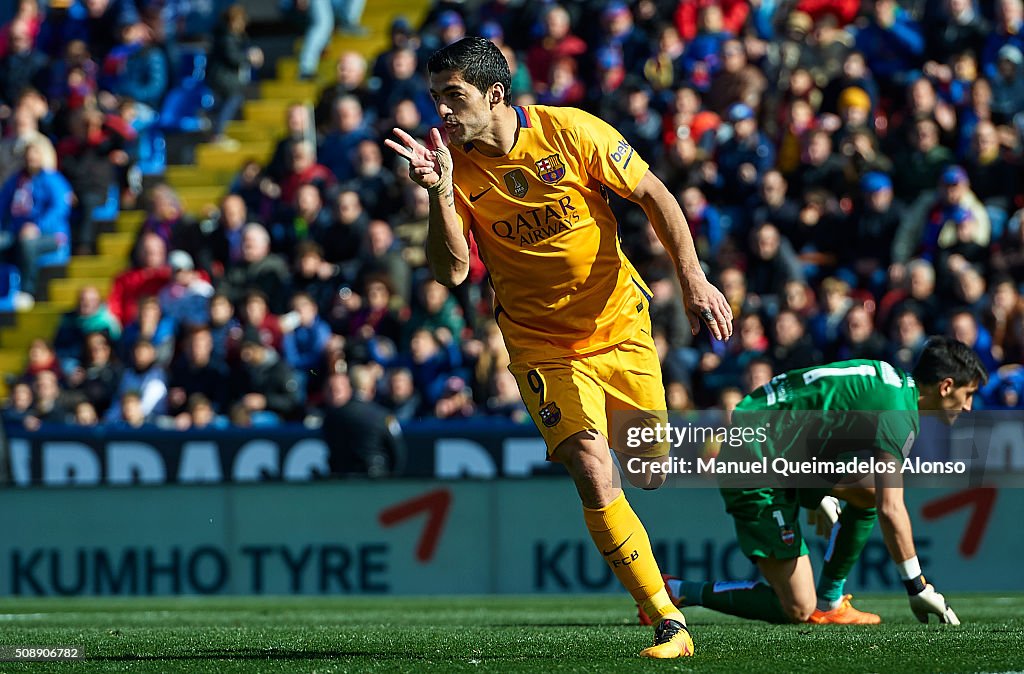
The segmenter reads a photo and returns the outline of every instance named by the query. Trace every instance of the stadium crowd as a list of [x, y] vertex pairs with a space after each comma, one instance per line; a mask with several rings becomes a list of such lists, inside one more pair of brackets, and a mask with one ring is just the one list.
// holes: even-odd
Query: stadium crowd
[[[28, 368], [13, 385], [5, 419], [36, 429], [41, 422], [185, 428], [311, 421], [351, 397], [378, 402], [401, 420], [491, 415], [529, 424], [491, 308], [487, 271], [475, 253], [468, 282], [451, 290], [431, 280], [424, 262], [428, 194], [410, 181], [405, 164], [381, 144], [394, 126], [422, 139], [437, 119], [423, 70], [431, 50], [473, 33], [498, 43], [511, 64], [514, 103], [581, 106], [615, 125], [680, 200], [708, 274], [730, 300], [738, 329], [727, 344], [691, 335], [670, 261], [641, 210], [613, 196], [623, 247], [654, 292], [651, 313], [671, 410], [731, 404], [775, 373], [832, 359], [882, 358], [909, 370], [928, 334], [951, 334], [975, 349], [993, 375], [979, 399], [985, 407], [1024, 409], [1024, 217], [1021, 175], [1024, 138], [1024, 8], [1021, 0], [873, 0], [680, 0], [516, 2], [501, 0], [437, 5], [419, 30], [400, 18], [391, 27], [391, 47], [370, 63], [352, 51], [338, 57], [335, 79], [314, 103], [289, 106], [270, 162], [246, 161], [216, 209], [195, 217], [185, 212], [171, 187], [161, 183], [141, 193], [126, 181], [138, 108], [154, 109], [169, 83], [159, 81], [158, 13], [140, 13], [132, 0], [88, 0], [118, 20], [106, 22], [90, 13], [78, 31], [53, 26], [34, 0], [24, 0], [15, 19], [0, 31], [0, 111], [3, 115], [0, 250], [22, 268], [24, 292], [33, 293], [39, 256], [63, 244], [88, 252], [96, 239], [88, 208], [116, 184], [125, 203], [147, 209], [130, 268], [117, 275], [108, 298], [87, 287], [52, 339], [43, 335], [30, 346]], [[237, 112], [239, 88], [224, 85], [219, 108], [223, 122]], [[252, 52], [221, 49], [234, 54], [232, 74]]]

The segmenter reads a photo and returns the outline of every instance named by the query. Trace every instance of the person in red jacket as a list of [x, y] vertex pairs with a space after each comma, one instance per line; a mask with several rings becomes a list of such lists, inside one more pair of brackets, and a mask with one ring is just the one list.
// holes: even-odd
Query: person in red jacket
[[136, 250], [136, 266], [119, 274], [114, 280], [108, 301], [108, 308], [118, 319], [123, 326], [137, 319], [138, 305], [141, 298], [147, 296], [155, 296], [171, 279], [171, 270], [167, 262], [167, 253], [165, 241], [157, 234], [151, 232], [143, 235]]

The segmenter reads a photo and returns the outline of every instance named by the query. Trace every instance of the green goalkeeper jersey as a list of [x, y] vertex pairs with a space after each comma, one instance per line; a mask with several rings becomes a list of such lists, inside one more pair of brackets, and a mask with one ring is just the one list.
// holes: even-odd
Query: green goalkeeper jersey
[[883, 450], [901, 461], [908, 455], [919, 432], [918, 392], [912, 377], [883, 361], [867, 360], [848, 360], [825, 365], [796, 370], [775, 376], [769, 383], [754, 391], [742, 400], [733, 414], [733, 425], [764, 429], [765, 441], [748, 443], [744, 450], [746, 458], [779, 457], [794, 460], [820, 459], [829, 461], [846, 460]]

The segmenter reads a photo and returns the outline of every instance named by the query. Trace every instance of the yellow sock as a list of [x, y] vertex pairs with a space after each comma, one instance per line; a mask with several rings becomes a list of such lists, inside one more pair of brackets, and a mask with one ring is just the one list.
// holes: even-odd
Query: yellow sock
[[594, 542], [622, 585], [655, 622], [668, 617], [686, 624], [682, 614], [672, 603], [664, 587], [664, 581], [654, 556], [648, 535], [643, 525], [625, 498], [624, 492], [605, 507], [597, 509], [584, 508], [584, 520]]

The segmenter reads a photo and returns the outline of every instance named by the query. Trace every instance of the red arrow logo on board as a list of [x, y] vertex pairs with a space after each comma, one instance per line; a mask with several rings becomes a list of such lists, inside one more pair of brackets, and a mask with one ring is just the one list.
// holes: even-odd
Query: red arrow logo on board
[[938, 519], [966, 507], [971, 507], [972, 511], [958, 549], [964, 557], [970, 558], [978, 551], [996, 501], [997, 489], [990, 487], [978, 487], [957, 492], [925, 504], [921, 510], [925, 519], [930, 520]]
[[431, 560], [437, 547], [452, 500], [450, 491], [442, 488], [396, 504], [381, 511], [378, 519], [382, 526], [389, 527], [418, 515], [423, 512], [427, 512], [427, 521], [416, 547], [416, 557], [422, 564]]

